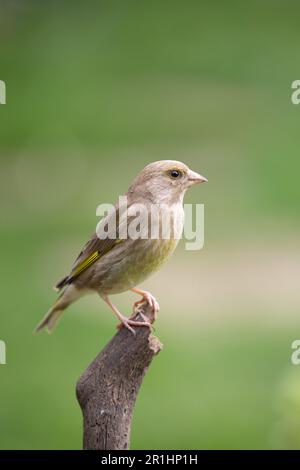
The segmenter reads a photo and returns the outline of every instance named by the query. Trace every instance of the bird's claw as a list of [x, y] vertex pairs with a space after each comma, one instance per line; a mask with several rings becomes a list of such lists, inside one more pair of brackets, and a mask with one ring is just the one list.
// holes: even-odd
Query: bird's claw
[[142, 298], [134, 303], [133, 307], [133, 311], [135, 311], [136, 307], [137, 307], [146, 301], [150, 307], [151, 307], [154, 319], [154, 321], [156, 320], [158, 311], [160, 310], [159, 304], [153, 295], [148, 292], [144, 292]]
[[[153, 328], [152, 323], [146, 315], [140, 309], [137, 313], [137, 307], [145, 302], [150, 306], [153, 316], [153, 321], [155, 321], [157, 316], [157, 312], [159, 311], [159, 305], [157, 301], [154, 296], [148, 292], [142, 291], [134, 291], [142, 295], [142, 298], [134, 303], [133, 308], [133, 314], [129, 318], [125, 317], [119, 314], [119, 318], [122, 322], [116, 327], [119, 329], [125, 327], [135, 335], [136, 333], [132, 327], [142, 327], [140, 326], [148, 327], [152, 333]], [[136, 318], [139, 314], [143, 321], [137, 321]]]
[[131, 331], [133, 335], [136, 335], [136, 333], [132, 326], [139, 327], [148, 327], [152, 332], [152, 326], [148, 319], [145, 315], [141, 314], [142, 317], [144, 321], [143, 322], [137, 321], [134, 320], [130, 318], [122, 320], [122, 322], [118, 325], [117, 326], [118, 329], [120, 329], [124, 327]]

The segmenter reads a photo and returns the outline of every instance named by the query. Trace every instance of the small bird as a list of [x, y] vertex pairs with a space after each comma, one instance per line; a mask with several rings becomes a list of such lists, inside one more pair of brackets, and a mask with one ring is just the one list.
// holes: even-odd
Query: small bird
[[[134, 333], [133, 327], [140, 326], [152, 327], [145, 317], [142, 322], [125, 317], [110, 300], [108, 296], [130, 290], [142, 297], [134, 305], [134, 307], [145, 301], [151, 306], [155, 319], [159, 308], [158, 303], [152, 294], [136, 287], [143, 281], [160, 268], [173, 252], [182, 233], [184, 222], [183, 197], [187, 189], [191, 186], [198, 183], [207, 182], [206, 178], [191, 170], [182, 162], [170, 160], [163, 160], [148, 164], [136, 177], [126, 193], [127, 209], [125, 217], [122, 213], [122, 207], [118, 202], [114, 207], [114, 211], [110, 211], [99, 223], [99, 227], [103, 229], [106, 234], [106, 238], [100, 237], [97, 230], [83, 248], [74, 263], [70, 273], [55, 285], [55, 289], [61, 292], [57, 300], [36, 328], [37, 332], [47, 327], [49, 334], [66, 308], [86, 293], [98, 293], [111, 309], [123, 325]], [[159, 227], [157, 237], [150, 236], [152, 218], [146, 231], [140, 230], [141, 236], [131, 236], [128, 229], [140, 206], [146, 208], [147, 217], [143, 220], [148, 222], [153, 207], [157, 208]], [[169, 237], [163, 236], [160, 224], [165, 223], [169, 229]], [[126, 236], [120, 235], [126, 221]]]

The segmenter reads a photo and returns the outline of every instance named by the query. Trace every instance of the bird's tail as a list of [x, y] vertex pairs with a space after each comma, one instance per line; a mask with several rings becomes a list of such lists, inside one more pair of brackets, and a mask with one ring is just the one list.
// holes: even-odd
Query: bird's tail
[[74, 286], [70, 285], [64, 290], [55, 303], [46, 314], [37, 326], [34, 332], [36, 333], [40, 331], [45, 328], [47, 328], [48, 334], [52, 332], [58, 321], [65, 309], [79, 297], [83, 294]]
[[54, 306], [50, 308], [50, 309], [39, 323], [36, 328], [34, 332], [36, 333], [44, 329], [45, 328], [47, 328], [48, 333], [51, 333], [64, 310], [65, 309], [61, 309], [57, 308], [54, 304]]

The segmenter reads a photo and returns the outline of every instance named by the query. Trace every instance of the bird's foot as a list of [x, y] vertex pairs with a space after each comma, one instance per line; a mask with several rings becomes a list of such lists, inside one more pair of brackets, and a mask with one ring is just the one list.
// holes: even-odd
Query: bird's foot
[[134, 328], [133, 330], [132, 326], [139, 327], [148, 327], [152, 332], [152, 326], [148, 319], [145, 315], [141, 314], [140, 314], [144, 321], [142, 322], [134, 320], [130, 317], [131, 318], [124, 317], [121, 319], [121, 323], [118, 325], [117, 326], [118, 329], [125, 327], [135, 335], [136, 334]]
[[107, 295], [102, 295], [103, 300], [108, 304], [114, 313], [121, 322], [117, 327], [119, 330], [123, 327], [125, 327], [135, 335], [135, 330], [132, 328], [133, 326], [138, 327], [144, 326], [145, 327], [149, 327], [151, 331], [152, 330], [152, 326], [151, 324], [145, 316], [141, 315], [141, 316], [145, 321], [141, 322], [134, 320], [133, 317], [128, 318], [121, 314], [121, 312], [114, 306], [110, 300]]
[[133, 312], [135, 312], [135, 309], [140, 305], [146, 301], [151, 308], [152, 310], [154, 321], [157, 319], [157, 314], [159, 310], [160, 309], [159, 304], [155, 298], [152, 294], [146, 291], [134, 291], [142, 295], [142, 298], [134, 303], [133, 306]]

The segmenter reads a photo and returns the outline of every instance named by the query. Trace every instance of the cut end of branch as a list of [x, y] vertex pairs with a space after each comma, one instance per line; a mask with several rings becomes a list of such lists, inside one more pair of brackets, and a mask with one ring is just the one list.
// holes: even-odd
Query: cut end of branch
[[148, 342], [150, 350], [153, 351], [153, 354], [156, 355], [162, 350], [163, 346], [161, 342], [160, 342], [158, 338], [152, 335], [149, 335]]

